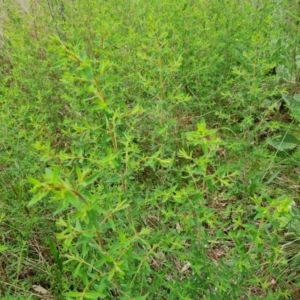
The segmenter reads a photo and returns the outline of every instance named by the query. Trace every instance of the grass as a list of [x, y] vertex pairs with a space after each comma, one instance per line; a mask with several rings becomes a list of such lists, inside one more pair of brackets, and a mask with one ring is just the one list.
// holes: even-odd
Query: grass
[[298, 237], [299, 137], [299, 54], [297, 1], [187, 1], [60, 1], [44, 2], [31, 0], [25, 13], [17, 4], [4, 3], [0, 35], [1, 87], [0, 139], [1, 235], [0, 294], [3, 299], [298, 299], [299, 279]]

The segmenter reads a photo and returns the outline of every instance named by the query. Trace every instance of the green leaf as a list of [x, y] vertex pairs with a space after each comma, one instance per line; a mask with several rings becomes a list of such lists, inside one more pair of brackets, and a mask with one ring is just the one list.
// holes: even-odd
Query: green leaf
[[117, 204], [116, 208], [112, 211], [115, 212], [116, 212], [124, 209], [128, 207], [129, 205], [127, 202], [127, 200], [125, 200]]
[[48, 240], [48, 241], [50, 249], [50, 251], [55, 260], [56, 262], [58, 258], [58, 252], [56, 248], [56, 246], [54, 242], [50, 237]]
[[0, 245], [0, 252], [2, 252], [8, 249], [8, 247], [4, 245]]
[[117, 231], [116, 230], [115, 224], [112, 218], [110, 218], [109, 217], [108, 222], [110, 226], [113, 231]]
[[80, 183], [82, 177], [82, 173], [78, 165], [76, 167], [76, 171], [77, 177]]
[[103, 297], [107, 296], [103, 293], [99, 291], [90, 291], [92, 292], [88, 292], [84, 293], [84, 298], [89, 299], [99, 299], [99, 297]]
[[95, 213], [95, 211], [88, 211], [87, 214], [90, 221], [94, 226], [97, 231], [100, 231], [101, 230], [100, 225], [100, 223]]
[[54, 241], [50, 238], [49, 237], [48, 241], [50, 249], [50, 251], [55, 260], [55, 261], [57, 264], [58, 268], [61, 273], [63, 272], [63, 264], [62, 260], [59, 255], [59, 253], [56, 246]]
[[290, 150], [296, 148], [300, 141], [299, 142], [298, 138], [291, 134], [287, 133], [287, 134], [282, 135], [268, 142], [268, 144], [279, 151]]
[[83, 186], [87, 186], [95, 182], [100, 175], [100, 173], [96, 173], [98, 174], [95, 174], [89, 177], [85, 180], [84, 179]]
[[61, 167], [57, 166], [53, 169], [52, 179], [52, 183], [56, 184], [55, 183], [57, 182], [59, 173], [60, 172], [60, 168]]
[[185, 11], [189, 4], [187, 3], [185, 3], [183, 7], [182, 11]]
[[46, 168], [45, 170], [45, 174], [48, 178], [52, 178], [53, 174], [53, 170], [49, 168]]
[[37, 180], [34, 178], [29, 177], [28, 180], [31, 184], [36, 185], [41, 185], [41, 182]]
[[67, 209], [68, 209], [68, 208], [70, 204], [67, 202], [69, 201], [63, 200], [61, 201], [60, 201], [58, 206], [54, 213], [54, 215], [56, 215]]
[[46, 196], [49, 192], [50, 191], [44, 191], [40, 192], [33, 197], [29, 202], [27, 206], [28, 207], [32, 206], [33, 205], [39, 201]]
[[300, 94], [296, 94], [292, 97], [288, 95], [283, 95], [283, 99], [289, 108], [291, 113], [292, 117], [299, 121], [300, 121], [299, 113], [300, 111]]
[[80, 58], [82, 61], [86, 59], [87, 57], [86, 51], [82, 50], [84, 51], [81, 51], [80, 56]]
[[87, 80], [92, 81], [94, 77], [92, 68], [90, 67], [92, 66], [85, 66], [84, 70], [83, 71], [85, 76]]
[[267, 182], [267, 184], [270, 184], [280, 173], [280, 171], [278, 171], [276, 172], [270, 176], [270, 177]]
[[291, 110], [294, 112], [299, 112], [300, 110], [300, 94], [295, 94], [292, 101], [290, 105]]
[[287, 105], [288, 106], [290, 107], [293, 100], [292, 97], [286, 94], [284, 96], [283, 94], [283, 99]]
[[81, 269], [82, 263], [79, 263], [76, 268], [72, 273], [72, 274], [74, 277], [74, 278], [78, 277], [78, 275]]
[[300, 103], [300, 94], [295, 94], [293, 98], [294, 100]]
[[111, 281], [114, 276], [115, 272], [116, 272], [116, 268], [114, 266], [110, 272], [109, 271], [108, 277], [108, 281]]
[[67, 58], [64, 58], [58, 61], [53, 64], [53, 68], [58, 68], [62, 66], [67, 64], [68, 60]]
[[81, 210], [83, 206], [81, 200], [78, 198], [79, 197], [70, 191], [66, 191], [64, 195], [65, 200], [71, 205], [75, 207], [77, 210]]
[[75, 297], [77, 299], [98, 299], [99, 297], [103, 297], [107, 296], [102, 292], [98, 291], [90, 291], [88, 292], [70, 292], [64, 293], [64, 296], [69, 297]]
[[106, 182], [110, 184], [119, 183], [121, 180], [121, 178], [119, 174], [113, 174], [111, 175], [110, 175], [106, 181]]
[[125, 296], [126, 297], [122, 297], [119, 299], [124, 300], [146, 300], [148, 297], [149, 293], [145, 294], [144, 296], [132, 297], [129, 298]]

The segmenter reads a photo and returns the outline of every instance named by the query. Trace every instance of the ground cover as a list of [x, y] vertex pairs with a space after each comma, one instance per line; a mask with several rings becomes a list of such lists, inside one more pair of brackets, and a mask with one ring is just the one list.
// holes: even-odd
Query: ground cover
[[0, 293], [2, 299], [297, 299], [299, 295], [299, 199], [299, 110], [300, 106], [299, 63], [299, 9], [297, 1], [157, 1], [65, 1], [29, 1], [26, 10], [12, 2], [1, 4], [3, 15], [0, 34], [1, 85], [0, 90], [0, 188], [1, 194]]

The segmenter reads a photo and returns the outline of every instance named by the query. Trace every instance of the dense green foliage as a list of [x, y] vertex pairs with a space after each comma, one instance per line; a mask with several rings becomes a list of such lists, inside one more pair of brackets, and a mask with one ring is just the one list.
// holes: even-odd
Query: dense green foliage
[[9, 0], [0, 5], [3, 13], [0, 30], [0, 152], [0, 237], [0, 299], [290, 299], [298, 299], [300, 262], [298, 255], [300, 231], [297, 208], [299, 184], [300, 94], [299, 5], [297, 1], [203, 0], [185, 0], [113, 1], [91, 0], [37, 1], [31, 0], [27, 10]]

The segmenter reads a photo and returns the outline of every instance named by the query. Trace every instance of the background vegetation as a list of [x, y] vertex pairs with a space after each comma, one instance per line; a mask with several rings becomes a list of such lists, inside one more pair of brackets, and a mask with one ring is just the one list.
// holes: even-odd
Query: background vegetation
[[87, 0], [39, 1], [31, 0], [26, 7], [9, 0], [1, 2], [0, 59], [0, 133], [0, 234], [0, 299], [260, 299], [299, 299], [299, 186], [300, 92], [299, 3], [293, 0], [236, 1], [200, 0], [181, 0], [117, 1]]

